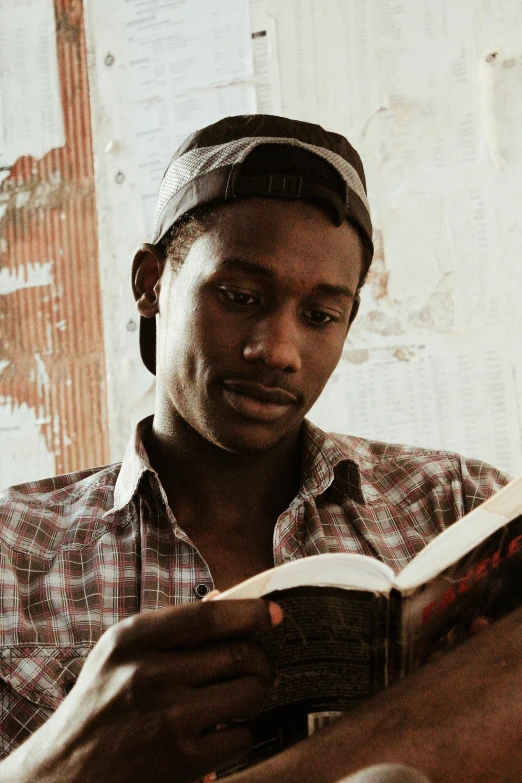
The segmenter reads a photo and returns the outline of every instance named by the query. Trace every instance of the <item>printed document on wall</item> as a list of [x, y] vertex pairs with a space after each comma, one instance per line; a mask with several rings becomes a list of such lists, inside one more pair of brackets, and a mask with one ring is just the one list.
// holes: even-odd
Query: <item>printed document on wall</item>
[[256, 112], [256, 104], [249, 8], [247, 0], [223, 0], [218, 3], [208, 0], [204, 2], [151, 0], [145, 5], [139, 0], [128, 0], [122, 8], [122, 21], [127, 52], [126, 65], [130, 119], [133, 132], [132, 145], [137, 165], [138, 188], [141, 196], [145, 224], [150, 231], [154, 221], [154, 205], [161, 178], [175, 149], [188, 134], [227, 115]]
[[150, 97], [157, 89], [161, 92], [168, 91], [174, 94], [196, 88], [243, 79], [253, 76], [253, 61], [250, 40], [250, 19], [248, 2], [244, 0], [221, 0], [217, 3], [213, 0], [149, 0], [146, 4], [139, 0], [127, 0], [121, 7], [123, 27], [133, 76], [133, 91], [137, 90], [136, 97]]
[[522, 471], [522, 450], [518, 429], [513, 423], [517, 421], [517, 404], [512, 363], [508, 353], [502, 350], [505, 334], [505, 329], [496, 327], [468, 333], [453, 334], [418, 345], [388, 347], [370, 350], [345, 350], [344, 357], [309, 417], [322, 428], [383, 441], [404, 443], [421, 447], [449, 450], [487, 461], [509, 472]]
[[50, 150], [65, 145], [56, 44], [56, 26], [53, 0], [0, 0], [0, 181], [9, 174], [9, 169], [22, 155], [30, 155], [38, 159]]
[[255, 88], [252, 83], [239, 82], [205, 89], [192, 90], [158, 102], [146, 102], [135, 112], [133, 126], [134, 132], [133, 145], [139, 167], [139, 177], [138, 182], [145, 224], [150, 232], [153, 228], [157, 196], [161, 180], [173, 153], [186, 137], [195, 130], [206, 126], [226, 116], [252, 113], [256, 112], [256, 101]]
[[277, 30], [275, 19], [266, 9], [264, 0], [251, 0], [250, 4], [252, 39], [257, 106], [258, 113], [281, 115], [282, 111], [280, 79], [280, 65], [278, 53]]

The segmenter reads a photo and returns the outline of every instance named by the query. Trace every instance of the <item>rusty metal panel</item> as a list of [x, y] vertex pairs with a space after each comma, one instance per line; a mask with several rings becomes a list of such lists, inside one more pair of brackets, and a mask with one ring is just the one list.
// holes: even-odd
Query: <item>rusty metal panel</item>
[[[98, 258], [97, 225], [86, 53], [81, 0], [55, 0], [59, 73], [66, 139], [65, 147], [52, 150], [39, 161], [29, 157], [19, 158], [0, 188], [0, 269], [28, 276], [27, 284], [0, 297], [0, 399], [14, 410], [32, 411], [48, 452], [54, 457], [55, 472], [60, 473], [103, 463], [108, 460], [106, 389]], [[30, 286], [30, 269], [50, 269], [49, 278]], [[2, 460], [9, 460], [9, 440], [7, 432], [3, 437]], [[18, 425], [13, 413], [11, 430]]]

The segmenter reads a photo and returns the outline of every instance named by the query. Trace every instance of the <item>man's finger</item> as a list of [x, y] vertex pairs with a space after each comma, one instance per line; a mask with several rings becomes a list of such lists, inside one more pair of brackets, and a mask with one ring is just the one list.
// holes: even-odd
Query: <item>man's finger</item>
[[192, 691], [193, 697], [191, 701], [189, 712], [191, 713], [190, 725], [196, 727], [201, 731], [208, 731], [221, 724], [227, 724], [234, 721], [248, 718], [260, 711], [264, 704], [266, 699], [267, 690], [256, 677], [244, 677], [235, 680], [206, 687], [196, 691]]
[[214, 589], [205, 595], [202, 599], [203, 603], [204, 602], [211, 600], [215, 600], [221, 593], [221, 591]]
[[203, 686], [244, 676], [256, 676], [266, 688], [273, 684], [276, 674], [274, 667], [267, 654], [252, 640], [239, 639], [228, 642], [221, 642], [190, 653], [179, 654], [185, 656], [181, 668], [183, 672], [185, 683], [195, 686]]
[[128, 664], [125, 668], [125, 675], [128, 679], [126, 693], [142, 711], [147, 712], [168, 708], [179, 698], [180, 688], [184, 689], [187, 701], [190, 701], [200, 688], [244, 677], [256, 677], [264, 688], [268, 689], [275, 681], [275, 670], [266, 653], [252, 640], [239, 639], [210, 645], [203, 648], [186, 652], [169, 652], [165, 651], [150, 653], [142, 659]]
[[282, 620], [282, 611], [278, 605], [261, 599], [201, 602], [135, 615], [119, 623], [106, 633], [112, 634], [115, 646], [119, 651], [142, 649], [189, 649], [202, 646], [215, 641], [244, 637], [270, 628]]

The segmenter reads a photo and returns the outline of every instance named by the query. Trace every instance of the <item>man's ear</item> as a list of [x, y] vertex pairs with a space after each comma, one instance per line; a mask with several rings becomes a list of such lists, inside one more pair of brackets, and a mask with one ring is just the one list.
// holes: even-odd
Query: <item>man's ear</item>
[[161, 275], [165, 264], [165, 259], [160, 249], [154, 245], [147, 243], [139, 248], [134, 257], [132, 267], [132, 287], [138, 310], [141, 316], [148, 318], [154, 317], [158, 312]]

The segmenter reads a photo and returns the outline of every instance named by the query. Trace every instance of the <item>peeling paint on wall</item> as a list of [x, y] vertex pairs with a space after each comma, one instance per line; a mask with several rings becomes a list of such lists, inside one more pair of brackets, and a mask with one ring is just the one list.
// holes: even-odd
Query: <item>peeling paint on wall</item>
[[8, 176], [0, 185], [0, 425], [2, 432], [2, 460], [0, 484], [13, 483], [108, 462], [105, 373], [97, 250], [97, 227], [82, 3], [78, 0], [55, 0], [56, 32], [61, 102], [64, 108], [65, 146], [48, 151], [39, 161], [27, 154], [13, 162]]
[[37, 412], [25, 403], [18, 404], [9, 398], [0, 397], [0, 435], [3, 444], [8, 443], [8, 450], [3, 445], [0, 466], [0, 489], [15, 484], [36, 479], [55, 474], [55, 456], [49, 449]]
[[53, 281], [52, 273], [53, 261], [46, 262], [28, 263], [12, 270], [6, 267], [0, 268], [0, 295], [6, 295], [25, 288], [31, 288], [40, 286], [51, 285]]

